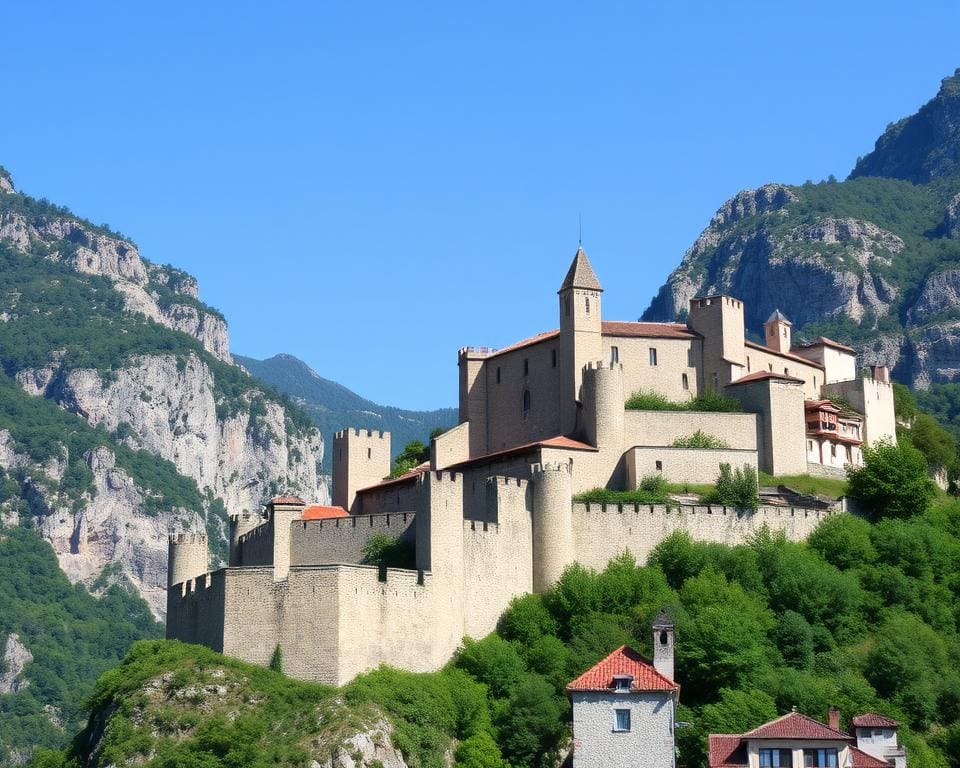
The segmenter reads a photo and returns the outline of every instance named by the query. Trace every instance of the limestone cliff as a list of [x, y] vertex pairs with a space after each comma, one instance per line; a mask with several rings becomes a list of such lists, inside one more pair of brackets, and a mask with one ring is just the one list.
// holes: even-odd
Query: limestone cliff
[[900, 380], [922, 389], [934, 383], [960, 383], [960, 163], [960, 71], [945, 81], [936, 97], [916, 114], [890, 128], [870, 155], [860, 160], [848, 181], [793, 186], [772, 184], [739, 193], [722, 205], [642, 315], [645, 320], [666, 320], [685, 317], [692, 296], [726, 292], [745, 301], [747, 330], [759, 336], [768, 314], [779, 308], [793, 321], [797, 339], [824, 334], [859, 348], [862, 363], [886, 363]]
[[[129, 239], [80, 219], [67, 210], [17, 193], [5, 171], [0, 210], [0, 355], [4, 379], [49, 408], [33, 407], [8, 386], [0, 387], [0, 472], [19, 485], [25, 504], [0, 504], [0, 515], [9, 524], [18, 520], [32, 524], [51, 542], [68, 577], [91, 584], [104, 574], [131, 582], [159, 616], [165, 603], [167, 533], [173, 530], [208, 530], [214, 542], [222, 542], [226, 512], [258, 509], [269, 496], [282, 490], [325, 503], [328, 498], [321, 435], [302, 412], [232, 362], [225, 318], [199, 300], [197, 280], [177, 269], [147, 262]], [[90, 425], [85, 431], [55, 415], [58, 409]]]

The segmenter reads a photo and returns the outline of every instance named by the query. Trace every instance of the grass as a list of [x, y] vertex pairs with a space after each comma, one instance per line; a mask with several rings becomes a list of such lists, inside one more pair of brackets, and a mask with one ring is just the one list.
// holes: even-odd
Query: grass
[[581, 493], [574, 496], [574, 502], [593, 503], [607, 503], [662, 504], [667, 502], [669, 498], [669, 486], [661, 475], [655, 474], [644, 477], [636, 490], [619, 491], [598, 487]]
[[706, 391], [686, 401], [673, 401], [660, 393], [649, 390], [640, 390], [632, 394], [625, 404], [626, 410], [683, 411], [710, 412], [742, 412], [742, 408], [739, 402], [711, 390]]
[[813, 476], [808, 474], [784, 476], [775, 476], [762, 472], [759, 477], [760, 485], [764, 487], [783, 485], [801, 493], [834, 498], [838, 498], [847, 494], [847, 484], [845, 480]]

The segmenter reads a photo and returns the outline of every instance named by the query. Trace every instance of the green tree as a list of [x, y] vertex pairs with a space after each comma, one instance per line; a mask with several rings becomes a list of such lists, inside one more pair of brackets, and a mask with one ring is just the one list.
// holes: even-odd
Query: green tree
[[567, 711], [567, 704], [555, 694], [551, 685], [539, 675], [528, 675], [517, 686], [510, 697], [509, 702], [496, 719], [495, 723], [498, 733], [498, 743], [505, 758], [515, 768], [545, 768], [553, 766], [561, 739], [566, 735], [565, 715]]
[[922, 513], [927, 509], [935, 494], [935, 487], [928, 475], [927, 461], [923, 454], [911, 445], [880, 441], [871, 446], [865, 446], [863, 450], [864, 464], [860, 467], [851, 467], [848, 471], [849, 493], [875, 518], [893, 517], [906, 518]]
[[479, 641], [466, 637], [453, 662], [457, 667], [467, 672], [474, 678], [487, 686], [493, 696], [500, 698], [506, 698], [525, 675], [526, 669], [524, 662], [513, 645], [494, 633]]
[[394, 459], [393, 468], [391, 472], [391, 477], [398, 477], [413, 469], [420, 464], [430, 459], [430, 447], [425, 445], [419, 440], [413, 440], [405, 445], [400, 454]]
[[822, 521], [808, 538], [808, 543], [823, 559], [842, 570], [876, 561], [877, 554], [871, 539], [871, 525], [864, 519], [850, 515], [834, 515]]

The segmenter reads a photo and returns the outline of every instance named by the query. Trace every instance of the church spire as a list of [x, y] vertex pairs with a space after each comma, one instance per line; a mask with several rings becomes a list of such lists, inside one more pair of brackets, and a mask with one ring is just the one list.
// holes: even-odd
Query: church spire
[[564, 280], [558, 294], [572, 288], [577, 288], [598, 291], [603, 290], [598, 279], [581, 244], [576, 253]]

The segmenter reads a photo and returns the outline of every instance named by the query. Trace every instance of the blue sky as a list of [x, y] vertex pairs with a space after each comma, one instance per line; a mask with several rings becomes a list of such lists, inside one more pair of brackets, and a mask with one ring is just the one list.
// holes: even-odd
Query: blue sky
[[603, 283], [606, 318], [635, 320], [715, 210], [737, 190], [771, 181], [794, 183], [846, 175], [888, 123], [916, 110], [956, 68], [960, 3], [736, 2], [723, 3], [128, 3], [7, 2], [0, 7], [4, 66], [0, 158], [23, 191], [53, 200], [132, 236], [150, 260], [172, 263], [199, 277], [202, 298], [226, 313], [234, 352], [260, 357], [290, 351], [322, 373], [379, 402], [421, 409], [456, 403], [456, 349], [464, 344], [498, 346], [556, 325], [556, 291], [576, 247], [578, 214], [582, 216], [584, 244]]

